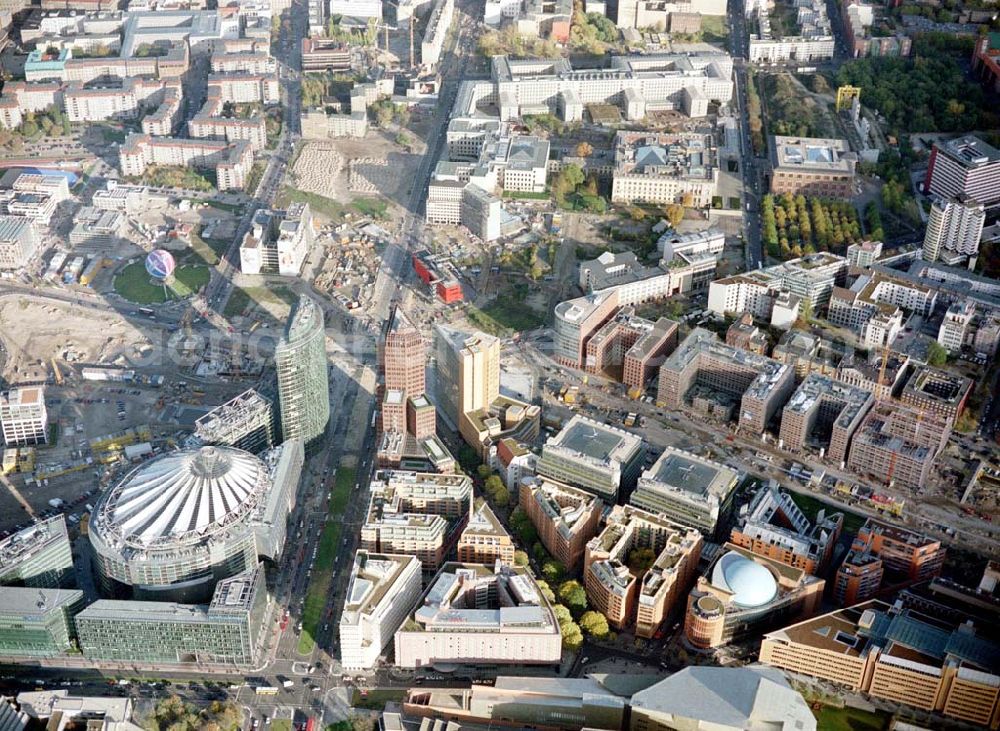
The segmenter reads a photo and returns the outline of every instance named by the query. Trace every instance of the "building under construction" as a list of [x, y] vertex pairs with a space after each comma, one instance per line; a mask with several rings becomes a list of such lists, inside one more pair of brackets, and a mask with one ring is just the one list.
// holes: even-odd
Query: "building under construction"
[[195, 421], [195, 435], [203, 444], [210, 445], [232, 446], [252, 453], [259, 454], [275, 445], [273, 402], [252, 388], [210, 411]]
[[940, 416], [908, 407], [896, 402], [884, 401], [876, 404], [868, 413], [855, 434], [851, 444], [847, 465], [848, 469], [860, 475], [869, 476], [872, 480], [904, 488], [919, 489], [924, 485], [930, 473], [934, 460], [946, 443], [951, 433], [950, 422]]

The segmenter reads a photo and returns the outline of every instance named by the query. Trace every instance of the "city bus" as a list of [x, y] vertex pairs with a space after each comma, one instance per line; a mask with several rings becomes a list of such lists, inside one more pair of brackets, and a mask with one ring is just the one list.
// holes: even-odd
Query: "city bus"
[[279, 691], [277, 687], [271, 686], [258, 686], [254, 688], [256, 695], [261, 696], [266, 696], [277, 695]]

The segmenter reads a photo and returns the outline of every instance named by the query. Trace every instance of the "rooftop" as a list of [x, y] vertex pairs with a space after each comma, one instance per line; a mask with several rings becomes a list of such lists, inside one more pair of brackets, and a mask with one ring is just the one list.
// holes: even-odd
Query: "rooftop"
[[853, 172], [856, 158], [850, 151], [848, 141], [841, 139], [803, 138], [776, 135], [773, 139], [773, 155], [772, 162], [776, 168], [785, 168], [803, 170], [811, 172], [830, 172], [849, 173]]
[[651, 468], [643, 472], [642, 481], [700, 496], [711, 494], [717, 496], [723, 501], [739, 482], [739, 474], [734, 470], [721, 464], [682, 450], [671, 447], [667, 447]]
[[567, 423], [559, 433], [547, 440], [545, 447], [550, 448], [554, 447], [563, 449], [601, 463], [608, 463], [612, 461], [626, 462], [641, 445], [641, 438], [624, 430], [604, 424], [584, 416], [577, 414]]

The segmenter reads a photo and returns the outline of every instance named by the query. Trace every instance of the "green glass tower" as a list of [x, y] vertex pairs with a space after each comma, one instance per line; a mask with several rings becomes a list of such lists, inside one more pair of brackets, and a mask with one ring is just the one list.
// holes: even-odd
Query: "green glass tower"
[[312, 299], [302, 296], [291, 313], [284, 333], [275, 351], [282, 439], [301, 438], [311, 452], [322, 440], [330, 414], [328, 376], [323, 313], [319, 305]]

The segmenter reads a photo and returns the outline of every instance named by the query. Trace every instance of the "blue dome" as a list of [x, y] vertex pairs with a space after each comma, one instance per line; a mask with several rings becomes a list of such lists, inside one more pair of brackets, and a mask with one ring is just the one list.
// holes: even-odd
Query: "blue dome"
[[734, 594], [733, 602], [737, 607], [748, 608], [759, 607], [773, 600], [777, 593], [777, 583], [771, 572], [765, 567], [735, 551], [730, 551], [717, 562], [712, 573], [712, 584]]

